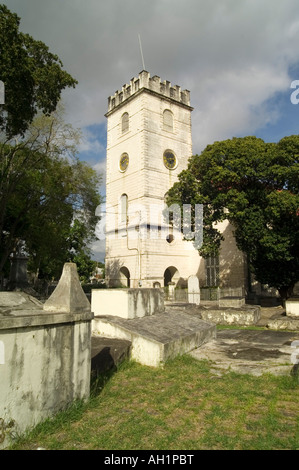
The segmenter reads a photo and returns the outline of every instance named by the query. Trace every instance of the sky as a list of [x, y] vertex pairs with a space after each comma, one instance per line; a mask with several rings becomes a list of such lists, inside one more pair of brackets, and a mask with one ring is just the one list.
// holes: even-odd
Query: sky
[[[219, 140], [254, 135], [268, 142], [276, 142], [285, 136], [298, 133], [299, 117], [298, 93], [299, 87], [299, 0], [177, 0], [9, 0], [1, 2], [21, 18], [20, 29], [46, 44], [52, 52], [59, 56], [65, 69], [79, 82], [75, 89], [66, 90], [62, 96], [66, 112], [65, 120], [82, 130], [83, 137], [79, 150], [80, 157], [104, 174], [106, 151], [106, 117], [108, 97], [141, 72], [144, 67], [149, 73], [191, 92], [193, 154], [200, 153], [207, 145]], [[95, 259], [103, 260], [104, 255], [103, 241], [99, 241], [93, 247]], [[142, 43], [142, 56], [140, 50], [139, 35]], [[104, 183], [100, 193], [105, 194]]]

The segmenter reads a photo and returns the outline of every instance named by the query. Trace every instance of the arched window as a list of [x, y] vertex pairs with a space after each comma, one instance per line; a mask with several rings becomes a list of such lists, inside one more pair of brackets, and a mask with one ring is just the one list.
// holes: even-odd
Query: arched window
[[172, 266], [171, 266], [167, 268], [164, 273], [164, 285], [166, 288], [169, 284], [169, 283], [173, 282], [176, 284], [177, 284], [180, 278], [180, 274], [176, 267]]
[[128, 196], [125, 194], [123, 194], [120, 199], [120, 223], [122, 223], [122, 224], [127, 222], [128, 206]]
[[163, 113], [163, 126], [164, 130], [172, 132], [173, 130], [173, 114], [170, 110], [166, 109]]
[[129, 130], [129, 115], [126, 111], [122, 116], [121, 121], [121, 128], [123, 134]]

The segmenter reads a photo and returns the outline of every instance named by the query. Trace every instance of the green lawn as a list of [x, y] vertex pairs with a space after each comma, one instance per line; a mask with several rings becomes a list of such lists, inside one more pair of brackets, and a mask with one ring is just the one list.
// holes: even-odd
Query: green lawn
[[163, 368], [158, 369], [142, 366], [133, 362], [125, 362], [111, 377], [100, 378], [93, 395], [87, 403], [76, 403], [69, 409], [39, 425], [29, 434], [15, 443], [12, 449], [35, 449], [39, 447], [51, 450], [95, 449], [100, 450], [227, 450], [250, 450], [299, 449], [299, 418], [298, 414], [299, 392], [298, 379], [290, 376], [276, 377], [269, 374], [257, 377], [229, 372], [221, 376], [217, 376], [211, 371], [209, 362], [196, 360], [187, 354], [168, 362]]

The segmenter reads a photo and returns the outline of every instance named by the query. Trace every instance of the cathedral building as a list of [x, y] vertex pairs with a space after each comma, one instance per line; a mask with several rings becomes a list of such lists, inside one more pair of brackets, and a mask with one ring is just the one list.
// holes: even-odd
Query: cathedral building
[[190, 275], [197, 275], [201, 286], [242, 287], [246, 286], [247, 272], [244, 254], [237, 249], [231, 226], [227, 223], [222, 223], [221, 230], [225, 238], [219, 257], [204, 259], [200, 257], [193, 240], [188, 241], [183, 238], [181, 233], [173, 228], [165, 214], [165, 195], [169, 189], [177, 180], [180, 172], [188, 166], [188, 160], [192, 155], [192, 145], [190, 92], [150, 74], [145, 70], [108, 98], [107, 133], [106, 228], [106, 279], [109, 286], [114, 287], [121, 285], [129, 287], [165, 287], [170, 283], [184, 288]]

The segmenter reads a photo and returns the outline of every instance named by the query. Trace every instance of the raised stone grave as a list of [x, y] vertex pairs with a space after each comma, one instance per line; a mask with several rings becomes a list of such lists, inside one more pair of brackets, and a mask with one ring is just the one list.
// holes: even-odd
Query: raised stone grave
[[12, 292], [0, 292], [0, 449], [8, 446], [12, 434], [22, 434], [27, 429], [66, 407], [74, 400], [88, 398], [90, 390], [91, 352], [91, 321], [93, 316], [88, 302], [80, 284], [76, 264], [66, 263], [57, 289], [44, 305], [34, 297], [22, 291]]
[[245, 304], [245, 298], [241, 297], [223, 297], [218, 300], [218, 303], [219, 307], [232, 307], [236, 308], [243, 307]]
[[120, 289], [92, 290], [91, 307], [94, 317], [92, 324], [92, 335], [109, 338], [115, 338], [130, 341], [132, 345], [130, 351], [131, 357], [142, 364], [155, 367], [176, 356], [190, 351], [199, 347], [211, 339], [216, 337], [216, 326], [197, 317], [186, 314], [183, 310], [173, 311], [165, 311], [164, 304], [164, 294], [163, 289], [151, 288], [146, 289], [140, 288], [138, 289]]
[[177, 311], [172, 311], [145, 317], [128, 320], [119, 317], [107, 316], [95, 316], [93, 322], [93, 336], [99, 336], [123, 339], [131, 342], [131, 358], [144, 365], [155, 367], [160, 366], [167, 360], [188, 352], [203, 345], [207, 342], [216, 338], [216, 328], [215, 324], [204, 321], [200, 318]]
[[295, 296], [297, 297], [292, 297], [286, 300], [285, 304], [286, 308], [286, 313], [287, 317], [298, 319], [299, 319], [299, 296]]
[[281, 315], [276, 316], [270, 319], [267, 325], [269, 329], [284, 330], [288, 330], [295, 331], [299, 330], [299, 296], [295, 296], [286, 300], [285, 305], [285, 312]]
[[128, 289], [93, 289], [91, 297], [91, 310], [95, 315], [116, 316], [127, 319], [139, 318], [159, 313], [164, 312], [164, 294], [163, 289], [155, 288], [130, 288]]
[[202, 319], [206, 321], [213, 322], [217, 324], [240, 325], [248, 326], [256, 324], [261, 318], [260, 307], [256, 306], [245, 305], [241, 308], [225, 307], [221, 308], [221, 307], [209, 308], [201, 307], [199, 311]]

